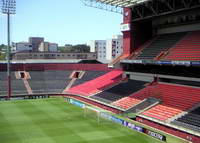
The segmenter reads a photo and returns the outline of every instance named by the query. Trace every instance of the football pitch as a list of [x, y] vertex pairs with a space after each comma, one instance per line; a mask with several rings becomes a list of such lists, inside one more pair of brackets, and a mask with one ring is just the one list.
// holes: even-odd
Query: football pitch
[[160, 143], [161, 141], [156, 140], [151, 137], [138, 133], [127, 128], [114, 123], [98, 123], [94, 118], [84, 117], [83, 109], [70, 104], [65, 101], [61, 98], [50, 98], [48, 99], [26, 100], [10, 101], [0, 102], [0, 142], [3, 143]]

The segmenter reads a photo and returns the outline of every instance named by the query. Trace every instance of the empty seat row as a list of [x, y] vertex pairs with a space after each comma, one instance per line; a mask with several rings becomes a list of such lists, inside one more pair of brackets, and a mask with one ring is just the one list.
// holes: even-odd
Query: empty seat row
[[199, 130], [200, 132], [200, 107], [197, 108], [191, 111], [183, 116], [182, 116], [179, 118], [171, 122], [174, 124], [188, 128], [194, 130]]
[[118, 100], [124, 97], [126, 97], [143, 88], [144, 88], [144, 86], [147, 82], [135, 80], [126, 80], [128, 81], [123, 81], [115, 86], [111, 87], [112, 88], [107, 89], [100, 93], [90, 97], [98, 100], [104, 100], [110, 103]]
[[78, 94], [88, 96], [102, 90], [104, 88], [119, 82], [122, 78], [122, 71], [120, 70], [113, 70], [115, 71], [111, 71], [103, 75], [92, 80], [88, 81], [84, 83], [73, 87], [66, 91], [68, 93], [74, 94]]
[[168, 119], [182, 112], [187, 110], [195, 105], [199, 103], [200, 99], [200, 88], [194, 88], [192, 87], [175, 85], [163, 83], [158, 83], [158, 84], [151, 87], [149, 87], [149, 96], [153, 96], [153, 95], [157, 94], [157, 98], [159, 98], [164, 102], [160, 105], [155, 106], [148, 110], [142, 113], [142, 114], [156, 119], [163, 120], [163, 121]]
[[154, 39], [154, 41], [148, 46], [142, 50], [140, 55], [136, 58], [140, 60], [141, 59], [145, 59], [152, 60], [158, 56], [161, 52], [166, 51], [175, 45], [179, 40], [183, 38], [186, 33], [172, 33], [174, 34], [170, 34], [158, 35], [158, 37]]
[[194, 31], [189, 33], [179, 42], [172, 48], [168, 51], [168, 55], [163, 59], [165, 60], [182, 60], [199, 61], [200, 59], [200, 31]]

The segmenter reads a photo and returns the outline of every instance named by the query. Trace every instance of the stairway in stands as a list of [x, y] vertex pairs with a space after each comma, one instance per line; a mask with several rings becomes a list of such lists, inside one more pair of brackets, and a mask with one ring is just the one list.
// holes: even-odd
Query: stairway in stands
[[125, 113], [139, 113], [143, 111], [143, 110], [147, 110], [147, 109], [160, 103], [161, 101], [161, 100], [154, 98], [150, 97], [148, 98], [143, 100], [143, 101], [136, 105], [125, 111]]
[[168, 34], [160, 35], [147, 47], [142, 50], [141, 53], [136, 59], [141, 60], [152, 60], [158, 56], [161, 52], [167, 51], [172, 47], [180, 40], [184, 37], [186, 33], [175, 33], [171, 34]]
[[198, 61], [200, 61], [200, 31], [194, 31], [196, 32], [191, 32], [186, 35], [188, 36], [186, 36], [172, 48], [168, 51], [168, 55], [163, 59], [166, 60], [176, 60], [174, 61], [181, 60]]

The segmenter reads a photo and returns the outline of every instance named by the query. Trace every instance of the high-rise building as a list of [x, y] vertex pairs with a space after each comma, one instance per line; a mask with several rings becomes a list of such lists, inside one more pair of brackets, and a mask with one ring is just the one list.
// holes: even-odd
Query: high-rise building
[[39, 46], [39, 47], [38, 51], [43, 52], [48, 52], [49, 48], [49, 42], [42, 42]]
[[58, 50], [58, 44], [55, 43], [43, 42], [39, 45], [39, 47], [38, 51], [43, 52], [57, 52]]
[[119, 56], [123, 53], [123, 36], [121, 35], [116, 35], [111, 39], [107, 40], [106, 45], [106, 54], [107, 52], [106, 57], [107, 60], [112, 60]]
[[35, 53], [35, 51], [39, 51], [39, 47], [42, 42], [44, 42], [44, 38], [42, 37], [30, 37], [29, 39], [29, 43], [33, 44], [32, 45], [32, 49]]
[[115, 58], [121, 55], [123, 51], [122, 44], [123, 46], [123, 39], [122, 35], [116, 35], [115, 37], [114, 35], [112, 39], [104, 40], [94, 40], [90, 41], [89, 46], [90, 44], [90, 52], [96, 52], [97, 54], [97, 60], [98, 60], [102, 62], [109, 62], [113, 60]]
[[93, 40], [91, 41], [90, 42], [90, 52], [96, 52], [97, 54], [97, 60], [102, 61], [106, 60], [106, 40]]

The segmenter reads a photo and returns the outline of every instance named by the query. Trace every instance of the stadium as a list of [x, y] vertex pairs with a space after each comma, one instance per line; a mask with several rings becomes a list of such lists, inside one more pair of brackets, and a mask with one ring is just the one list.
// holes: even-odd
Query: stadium
[[102, 9], [108, 6], [112, 7], [112, 11], [119, 12], [118, 8], [122, 9], [123, 17], [122, 27], [123, 39], [123, 54], [115, 59], [110, 64], [102, 64], [96, 61], [84, 60], [41, 60], [11, 61], [11, 96], [8, 96], [7, 71], [7, 66], [6, 62], [0, 62], [0, 135], [1, 141], [5, 143], [28, 142], [59, 142], [82, 143], [103, 142], [114, 143], [127, 142], [154, 143], [158, 142], [179, 143], [185, 143], [189, 142], [200, 143], [200, 35], [200, 0], [85, 0], [86, 3], [100, 4]]

